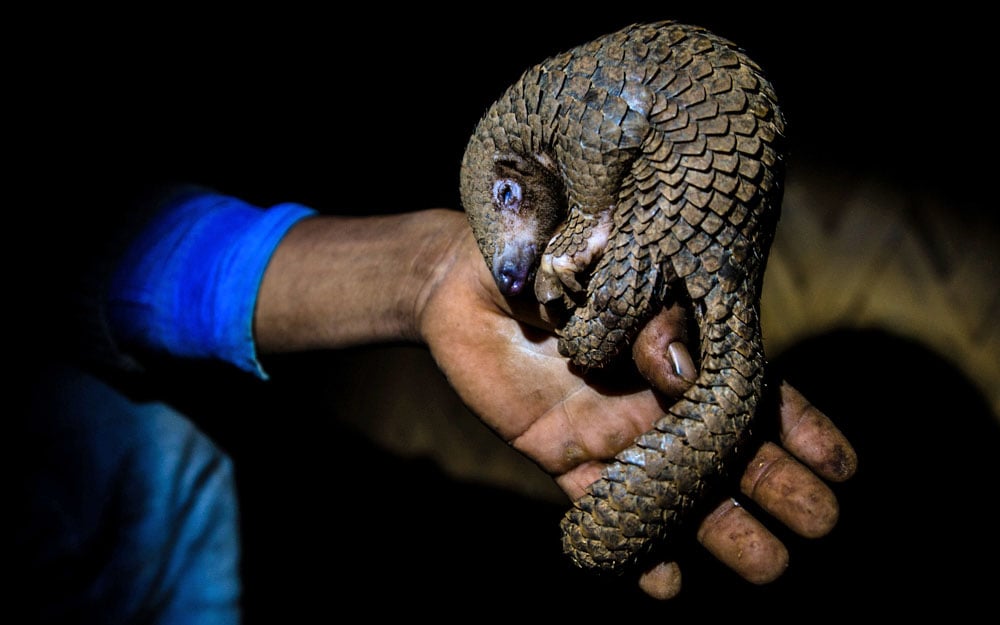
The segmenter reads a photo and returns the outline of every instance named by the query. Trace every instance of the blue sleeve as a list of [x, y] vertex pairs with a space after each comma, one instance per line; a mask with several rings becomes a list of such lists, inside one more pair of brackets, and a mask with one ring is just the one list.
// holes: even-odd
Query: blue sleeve
[[263, 379], [267, 376], [258, 360], [253, 335], [253, 316], [261, 280], [275, 248], [293, 224], [317, 212], [300, 204], [288, 203], [262, 209], [235, 198], [204, 190], [181, 194], [168, 203], [131, 244], [117, 265], [109, 285], [107, 314], [118, 341], [147, 350], [187, 358], [216, 359], [230, 363]]

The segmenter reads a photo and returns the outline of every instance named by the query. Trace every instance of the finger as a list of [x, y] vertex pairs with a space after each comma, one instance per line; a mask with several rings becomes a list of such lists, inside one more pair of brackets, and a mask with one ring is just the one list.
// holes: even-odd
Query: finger
[[646, 324], [635, 340], [633, 347], [633, 359], [640, 373], [658, 390], [668, 396], [675, 397], [680, 396], [691, 384], [697, 376], [697, 370], [686, 346], [687, 334], [685, 328], [686, 313], [683, 307], [677, 305], [666, 308]]
[[836, 524], [839, 517], [839, 505], [834, 494], [824, 482], [806, 467], [798, 462], [784, 450], [774, 443], [764, 443], [748, 465], [740, 481], [741, 492], [751, 498], [770, 514], [801, 536], [812, 538], [823, 536], [830, 532]]
[[662, 600], [673, 599], [681, 590], [681, 570], [676, 562], [664, 562], [656, 565], [641, 574], [638, 582], [641, 589], [652, 598]]
[[700, 525], [697, 534], [698, 541], [720, 561], [749, 582], [756, 584], [764, 584], [775, 581], [788, 567], [788, 552], [782, 542], [734, 500], [728, 499], [707, 515]]
[[583, 496], [590, 485], [601, 478], [603, 470], [607, 467], [607, 463], [603, 461], [585, 461], [559, 475], [554, 478], [557, 485], [574, 501]]
[[829, 418], [816, 408], [800, 393], [785, 381], [780, 388], [780, 435], [783, 446], [822, 477], [830, 481], [839, 482], [849, 479], [856, 472], [858, 459], [855, 451], [844, 435]]

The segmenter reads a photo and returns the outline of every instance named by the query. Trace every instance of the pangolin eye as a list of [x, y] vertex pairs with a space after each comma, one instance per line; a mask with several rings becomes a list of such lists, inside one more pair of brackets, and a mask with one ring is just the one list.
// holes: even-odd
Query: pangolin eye
[[520, 184], [515, 181], [508, 179], [502, 179], [495, 182], [493, 188], [493, 198], [494, 204], [500, 208], [508, 210], [518, 210], [522, 197], [522, 190]]

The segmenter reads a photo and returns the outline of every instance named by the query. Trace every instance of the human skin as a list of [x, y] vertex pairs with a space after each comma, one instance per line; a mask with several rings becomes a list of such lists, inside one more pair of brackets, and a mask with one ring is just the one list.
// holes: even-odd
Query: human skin
[[[646, 325], [634, 343], [632, 357], [645, 382], [609, 393], [576, 372], [558, 352], [558, 341], [544, 307], [530, 299], [504, 298], [498, 291], [462, 212], [434, 209], [394, 215], [354, 217], [316, 215], [291, 228], [275, 252], [262, 280], [254, 321], [255, 338], [261, 354], [344, 347], [404, 340], [426, 345], [448, 381], [469, 408], [500, 437], [547, 472], [571, 499], [580, 498], [612, 457], [663, 415], [662, 396], [675, 397], [688, 386], [695, 370], [685, 344], [685, 311], [677, 307], [666, 309]], [[740, 482], [740, 492], [801, 536], [825, 536], [836, 523], [839, 510], [835, 495], [825, 482], [840, 482], [852, 476], [858, 463], [853, 448], [836, 426], [786, 382], [779, 387], [778, 414], [762, 414], [761, 419], [773, 419], [779, 441], [762, 443], [750, 459]], [[700, 523], [696, 538], [719, 560], [749, 582], [762, 585], [778, 578], [788, 566], [788, 552], [782, 542], [735, 500], [735, 495], [720, 502]], [[681, 590], [681, 570], [675, 562], [663, 562], [640, 573], [637, 584], [651, 597], [669, 600]]]

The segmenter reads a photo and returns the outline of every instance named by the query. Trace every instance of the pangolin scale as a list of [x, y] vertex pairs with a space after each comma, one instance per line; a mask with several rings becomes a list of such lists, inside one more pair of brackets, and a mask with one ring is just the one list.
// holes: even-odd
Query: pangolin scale
[[665, 21], [632, 25], [548, 59], [526, 71], [484, 114], [468, 143], [461, 167], [461, 199], [476, 239], [502, 293], [516, 297], [532, 288], [539, 301], [567, 307], [568, 319], [559, 330], [559, 351], [585, 370], [607, 367], [626, 350], [642, 327], [669, 299], [688, 305], [698, 330], [698, 378], [651, 429], [619, 454], [561, 522], [563, 549], [580, 568], [620, 572], [669, 542], [673, 532], [703, 506], [707, 492], [726, 475], [749, 435], [749, 426], [764, 391], [765, 361], [759, 307], [763, 273], [779, 216], [784, 172], [784, 121], [773, 88], [758, 65], [735, 44], [700, 27]]

